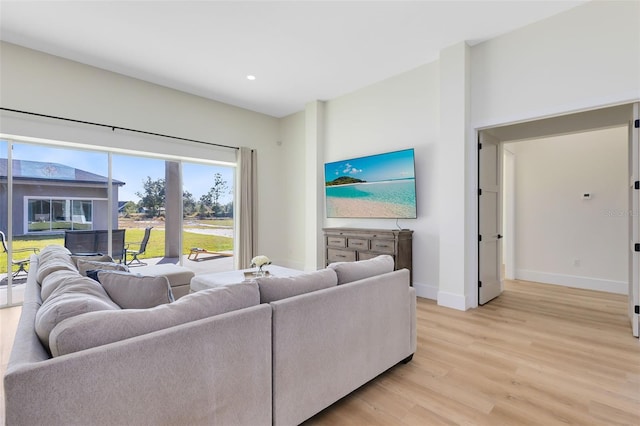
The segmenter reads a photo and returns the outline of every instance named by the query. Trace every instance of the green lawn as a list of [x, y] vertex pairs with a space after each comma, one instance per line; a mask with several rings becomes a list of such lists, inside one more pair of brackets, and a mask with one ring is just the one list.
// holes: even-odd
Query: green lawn
[[[233, 251], [233, 239], [219, 236], [197, 234], [189, 232], [183, 232], [183, 254], [189, 254], [191, 247], [199, 247], [204, 248], [210, 251]], [[35, 236], [13, 240], [13, 246], [14, 250], [34, 247], [41, 249], [48, 245], [53, 244], [64, 245], [64, 236]], [[138, 257], [141, 259], [159, 257], [164, 257], [164, 248], [165, 230], [152, 229], [146, 252]], [[137, 250], [139, 246], [136, 242], [140, 242], [144, 234], [144, 229], [131, 228], [126, 230], [125, 237], [125, 243], [129, 243], [129, 249]], [[7, 255], [3, 251], [0, 255], [0, 273], [7, 273]], [[23, 259], [29, 257], [30, 253], [14, 253], [14, 260]], [[216, 219], [216, 225], [222, 225]], [[17, 266], [12, 269], [17, 271]]]

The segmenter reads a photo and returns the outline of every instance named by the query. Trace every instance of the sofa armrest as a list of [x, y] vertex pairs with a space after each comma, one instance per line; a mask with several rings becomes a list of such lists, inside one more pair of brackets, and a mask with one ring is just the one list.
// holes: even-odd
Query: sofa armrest
[[259, 305], [162, 330], [142, 336], [39, 362], [9, 365], [4, 379], [7, 425], [30, 424], [65, 425], [84, 424], [170, 424], [271, 425], [271, 308], [266, 305]]
[[410, 338], [411, 338], [410, 344], [411, 348], [411, 354], [414, 354], [417, 349], [417, 317], [416, 311], [417, 299], [415, 287], [410, 287], [409, 290], [410, 310], [411, 334]]

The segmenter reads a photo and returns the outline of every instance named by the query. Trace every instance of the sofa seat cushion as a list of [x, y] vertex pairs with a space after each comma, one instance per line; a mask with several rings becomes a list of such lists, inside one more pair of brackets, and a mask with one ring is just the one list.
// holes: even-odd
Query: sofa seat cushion
[[365, 260], [353, 262], [339, 262], [330, 264], [328, 268], [335, 270], [338, 280], [338, 285], [356, 281], [379, 275], [393, 271], [395, 263], [393, 257], [386, 255], [379, 255], [377, 257]]
[[104, 288], [111, 299], [123, 309], [143, 309], [152, 308], [159, 305], [173, 302], [173, 295], [167, 278], [163, 276], [153, 277], [117, 271], [99, 271], [97, 275], [98, 280]]
[[189, 294], [172, 303], [160, 305], [150, 309], [131, 309], [116, 311], [91, 312], [71, 318], [58, 324], [49, 337], [52, 356], [59, 356], [149, 333], [193, 321], [257, 305], [259, 304], [259, 291], [256, 283], [247, 283], [228, 287], [220, 287]]
[[260, 303], [269, 303], [278, 300], [283, 299], [310, 292], [336, 286], [338, 282], [336, 272], [332, 269], [327, 268], [317, 271], [291, 277], [262, 277], [256, 279], [260, 292]]
[[183, 286], [184, 285], [189, 285], [191, 278], [195, 275], [193, 271], [185, 267], [173, 264], [159, 264], [155, 265], [152, 265], [136, 268], [136, 272], [148, 276], [163, 276], [167, 278], [171, 287]]
[[65, 278], [63, 283], [53, 290], [47, 299], [38, 310], [35, 320], [35, 330], [43, 345], [48, 348], [50, 333], [58, 324], [66, 319], [89, 312], [105, 310], [120, 310], [119, 306], [111, 301], [104, 289], [99, 283], [89, 278], [79, 276], [75, 278]]
[[93, 270], [123, 271], [128, 273], [129, 269], [126, 265], [113, 262], [108, 262], [92, 260], [77, 259], [77, 264], [78, 272], [83, 276], [87, 276], [87, 272]]

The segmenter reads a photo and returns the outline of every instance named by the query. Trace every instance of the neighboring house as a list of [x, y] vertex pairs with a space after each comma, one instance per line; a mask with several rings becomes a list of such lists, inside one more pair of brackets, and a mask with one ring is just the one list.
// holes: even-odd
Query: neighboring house
[[[21, 160], [12, 160], [13, 188], [13, 208], [12, 213], [13, 235], [40, 233], [60, 232], [67, 230], [108, 229], [108, 178], [87, 171], [56, 163]], [[7, 159], [0, 159], [0, 203], [6, 206], [8, 201], [7, 182]], [[0, 208], [0, 229], [7, 231], [8, 212]], [[118, 189], [126, 183], [112, 180], [113, 199], [118, 199]], [[113, 204], [112, 227], [117, 228], [117, 212], [118, 204]]]

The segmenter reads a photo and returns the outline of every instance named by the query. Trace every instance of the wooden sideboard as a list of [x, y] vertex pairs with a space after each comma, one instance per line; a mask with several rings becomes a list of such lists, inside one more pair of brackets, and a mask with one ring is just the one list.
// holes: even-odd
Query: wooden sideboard
[[325, 265], [335, 262], [345, 262], [370, 259], [381, 254], [388, 254], [394, 258], [395, 270], [406, 268], [411, 272], [410, 280], [412, 284], [412, 230], [405, 229], [401, 230], [391, 230], [338, 227], [340, 228], [323, 228], [325, 248]]

